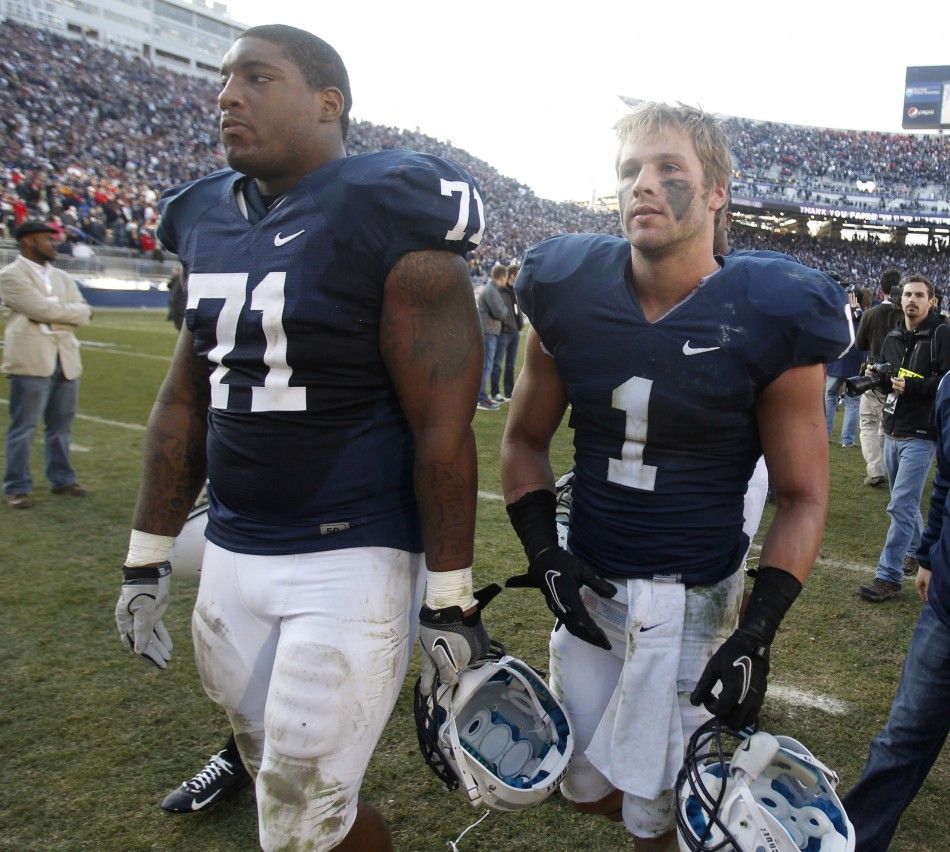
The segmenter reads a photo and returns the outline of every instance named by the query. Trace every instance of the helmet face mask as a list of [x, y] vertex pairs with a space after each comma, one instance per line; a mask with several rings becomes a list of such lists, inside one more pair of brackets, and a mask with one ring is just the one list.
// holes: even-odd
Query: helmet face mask
[[716, 852], [728, 850], [751, 852], [760, 848], [782, 852], [853, 852], [855, 845], [854, 830], [835, 792], [837, 776], [796, 739], [759, 732], [753, 734], [733, 732], [714, 719], [696, 730], [687, 747], [685, 759], [676, 784], [676, 816], [679, 845], [684, 852]]
[[573, 498], [574, 469], [572, 468], [555, 482], [556, 504], [556, 524], [559, 546], [563, 549], [568, 549], [567, 543], [568, 537]]
[[423, 696], [418, 681], [415, 688], [414, 705], [420, 749], [430, 767], [450, 791], [461, 785], [472, 803], [506, 811], [519, 810], [540, 803], [555, 790], [565, 774], [573, 755], [573, 738], [567, 716], [538, 674], [523, 662], [507, 655], [497, 659], [480, 660], [461, 673], [457, 686], [436, 685], [430, 697]]

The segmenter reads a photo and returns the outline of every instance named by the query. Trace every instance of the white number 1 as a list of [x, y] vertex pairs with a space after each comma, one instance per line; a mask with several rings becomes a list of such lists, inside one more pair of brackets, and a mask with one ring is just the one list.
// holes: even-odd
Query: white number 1
[[625, 439], [622, 446], [620, 459], [609, 458], [607, 479], [611, 482], [646, 491], [654, 491], [657, 467], [643, 463], [643, 455], [647, 439], [649, 402], [653, 381], [635, 376], [613, 390], [612, 407], [624, 411], [626, 416]]

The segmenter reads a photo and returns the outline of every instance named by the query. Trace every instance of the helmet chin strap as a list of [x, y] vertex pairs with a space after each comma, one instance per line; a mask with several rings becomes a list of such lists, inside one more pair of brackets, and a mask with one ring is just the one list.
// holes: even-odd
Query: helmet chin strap
[[[467, 761], [461, 756], [465, 753], [471, 754], [466, 750], [461, 742], [458, 734], [457, 725], [448, 725], [448, 730], [450, 746], [458, 756], [455, 761], [461, 784], [473, 805], [481, 804], [481, 797], [476, 780], [468, 768]], [[473, 753], [473, 759], [479, 759]]]

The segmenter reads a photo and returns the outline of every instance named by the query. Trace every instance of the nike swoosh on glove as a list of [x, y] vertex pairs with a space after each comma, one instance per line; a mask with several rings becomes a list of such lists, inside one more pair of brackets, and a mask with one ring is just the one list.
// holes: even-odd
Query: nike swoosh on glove
[[461, 607], [455, 606], [438, 609], [432, 609], [423, 605], [420, 611], [420, 640], [423, 652], [420, 689], [426, 697], [432, 692], [437, 682], [448, 685], [457, 684], [459, 672], [487, 654], [491, 645], [490, 637], [481, 620], [481, 612], [502, 589], [496, 584], [492, 584], [474, 593], [477, 604], [475, 612], [464, 616]]
[[616, 593], [616, 589], [611, 583], [600, 576], [585, 562], [558, 546], [552, 546], [538, 554], [529, 564], [528, 573], [509, 578], [504, 585], [514, 588], [539, 588], [544, 595], [548, 607], [571, 634], [596, 646], [609, 650], [611, 645], [602, 629], [595, 623], [581, 600], [580, 590], [585, 584], [601, 597], [612, 598]]
[[[745, 635], [740, 627], [717, 650], [707, 664], [689, 700], [695, 707], [701, 704], [727, 726], [737, 731], [756, 724], [765, 695], [769, 670], [769, 646], [759, 644], [753, 637]], [[723, 684], [717, 698], [712, 691], [717, 681]]]
[[161, 620], [167, 608], [169, 600], [171, 565], [166, 561], [157, 566], [131, 568], [123, 567], [124, 581], [115, 610], [116, 622], [121, 639], [135, 654], [162, 669], [166, 668], [172, 649], [172, 640]]

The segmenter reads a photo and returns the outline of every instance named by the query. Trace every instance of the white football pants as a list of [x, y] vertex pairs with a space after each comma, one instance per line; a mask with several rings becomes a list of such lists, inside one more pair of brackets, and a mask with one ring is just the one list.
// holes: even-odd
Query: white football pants
[[424, 556], [375, 546], [287, 556], [258, 556], [232, 553], [208, 542], [192, 624], [197, 666], [207, 695], [227, 710], [243, 760], [256, 780], [260, 843], [264, 850], [296, 848], [330, 850], [346, 836], [355, 821], [358, 793], [370, 758], [397, 699], [411, 653], [423, 585]]

